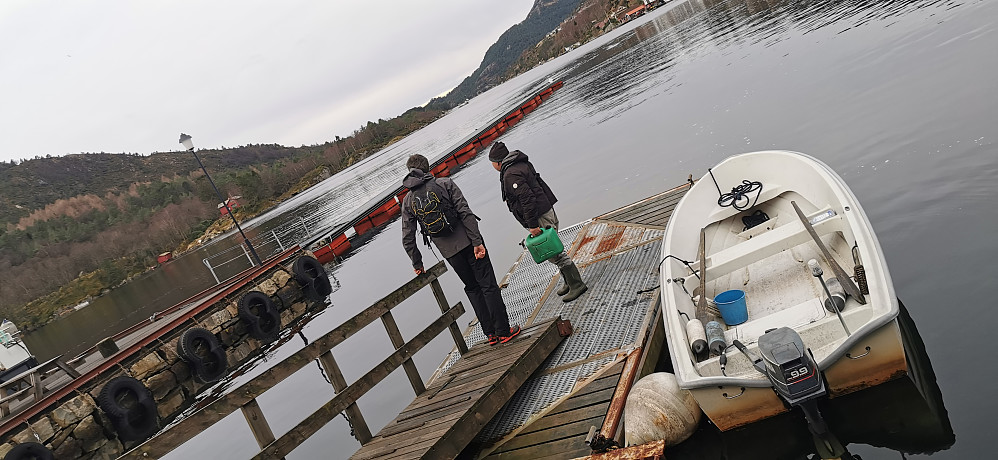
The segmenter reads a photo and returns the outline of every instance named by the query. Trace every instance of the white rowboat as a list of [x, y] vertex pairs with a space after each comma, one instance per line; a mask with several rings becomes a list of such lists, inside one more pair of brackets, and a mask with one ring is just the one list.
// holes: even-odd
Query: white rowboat
[[[723, 431], [786, 411], [789, 406], [775, 393], [770, 379], [753, 365], [752, 356], [761, 356], [758, 339], [769, 330], [786, 326], [797, 333], [816, 363], [831, 398], [885, 382], [907, 373], [905, 354], [896, 320], [900, 308], [879, 243], [862, 207], [842, 179], [825, 164], [805, 154], [783, 151], [760, 151], [732, 156], [722, 161], [691, 187], [672, 213], [663, 242], [662, 291], [667, 342], [680, 388], [690, 390], [707, 416]], [[748, 320], [736, 325], [727, 325], [719, 318], [727, 346], [723, 353], [727, 360], [723, 373], [718, 353], [699, 361], [691, 349], [687, 323], [698, 315], [694, 297], [700, 290], [699, 271], [705, 271], [703, 284], [708, 300], [725, 290], [744, 290]], [[834, 276], [846, 289], [868, 285], [867, 295], [847, 295], [840, 316], [825, 304], [827, 296], [821, 280], [831, 283]], [[748, 229], [743, 218], [761, 210], [769, 219]], [[820, 281], [807, 266], [812, 259], [817, 261], [824, 274]], [[701, 231], [706, 269], [700, 270]], [[748, 351], [744, 354], [730, 344], [737, 339]], [[807, 227], [811, 227], [823, 244], [818, 245]], [[855, 277], [857, 264], [866, 276]], [[794, 203], [809, 223], [803, 224]]]

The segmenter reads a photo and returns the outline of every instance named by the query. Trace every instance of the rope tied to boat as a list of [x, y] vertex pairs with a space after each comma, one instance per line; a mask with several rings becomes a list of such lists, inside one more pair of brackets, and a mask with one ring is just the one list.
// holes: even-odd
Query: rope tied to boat
[[[756, 181], [742, 180], [741, 184], [733, 187], [729, 193], [723, 193], [720, 188], [710, 168], [708, 171], [720, 195], [716, 203], [722, 207], [732, 207], [737, 210], [742, 211], [755, 206], [761, 194], [762, 188], [762, 182]], [[756, 194], [753, 200], [747, 196], [753, 192]]]
[[657, 265], [657, 270], [659, 271], [661, 270], [661, 266], [667, 259], [672, 258], [678, 261], [683, 264], [699, 279], [699, 275], [698, 270], [692, 267], [692, 262], [677, 257], [673, 255], [669, 254], [662, 258]]

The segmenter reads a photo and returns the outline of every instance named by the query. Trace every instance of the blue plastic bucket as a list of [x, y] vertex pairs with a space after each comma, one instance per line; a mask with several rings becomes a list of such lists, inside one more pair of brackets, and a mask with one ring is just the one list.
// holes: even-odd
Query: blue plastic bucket
[[748, 317], [744, 290], [729, 290], [716, 295], [714, 300], [726, 324], [730, 326], [740, 324], [746, 322]]

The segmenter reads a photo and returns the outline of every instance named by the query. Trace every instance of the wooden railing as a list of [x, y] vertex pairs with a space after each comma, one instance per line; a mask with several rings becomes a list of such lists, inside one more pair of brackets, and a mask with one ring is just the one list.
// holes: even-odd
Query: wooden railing
[[[417, 396], [426, 390], [412, 359], [415, 354], [445, 329], [449, 329], [459, 351], [463, 354], [468, 350], [456, 321], [465, 312], [462, 304], [448, 305], [438, 279], [447, 269], [442, 261], [435, 265], [331, 331], [239, 387], [224, 395], [128, 452], [122, 458], [140, 459], [159, 458], [236, 410], [242, 411], [261, 449], [254, 458], [261, 459], [282, 458], [339, 414], [345, 412], [352, 424], [356, 436], [361, 443], [367, 443], [373, 436], [355, 402], [397, 368], [403, 367]], [[335, 397], [281, 437], [276, 438], [256, 401], [257, 397], [284, 379], [316, 359], [321, 363], [336, 393]], [[396, 351], [351, 385], [347, 384], [331, 352], [333, 348], [380, 317]], [[405, 342], [391, 313], [392, 309], [428, 285], [431, 289], [443, 314], [413, 338]]]
[[11, 414], [10, 404], [15, 401], [31, 398], [31, 402], [41, 400], [48, 390], [45, 387], [45, 380], [51, 377], [61, 369], [70, 380], [81, 376], [72, 366], [67, 364], [58, 356], [42, 364], [27, 370], [16, 376], [12, 377], [0, 384], [0, 417], [5, 417]]

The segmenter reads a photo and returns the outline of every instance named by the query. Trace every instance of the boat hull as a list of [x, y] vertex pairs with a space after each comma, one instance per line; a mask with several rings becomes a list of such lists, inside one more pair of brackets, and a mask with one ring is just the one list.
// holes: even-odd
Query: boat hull
[[823, 370], [830, 397], [840, 396], [884, 383], [907, 374], [906, 354], [897, 321], [895, 320], [866, 336], [848, 351], [845, 355]]
[[0, 373], [0, 383], [6, 382], [12, 378], [17, 376], [39, 365], [37, 360], [33, 355], [31, 357], [1, 372]]
[[[881, 384], [908, 374], [905, 352], [898, 324], [895, 320], [868, 335], [845, 355], [823, 371], [831, 398], [840, 396]], [[747, 425], [788, 411], [787, 405], [779, 398], [771, 387], [748, 387], [736, 385], [716, 385], [689, 389], [705, 414], [720, 430], [725, 431]]]
[[752, 423], [787, 411], [788, 409], [771, 387], [714, 386], [689, 389], [704, 413], [720, 430], [725, 431]]

